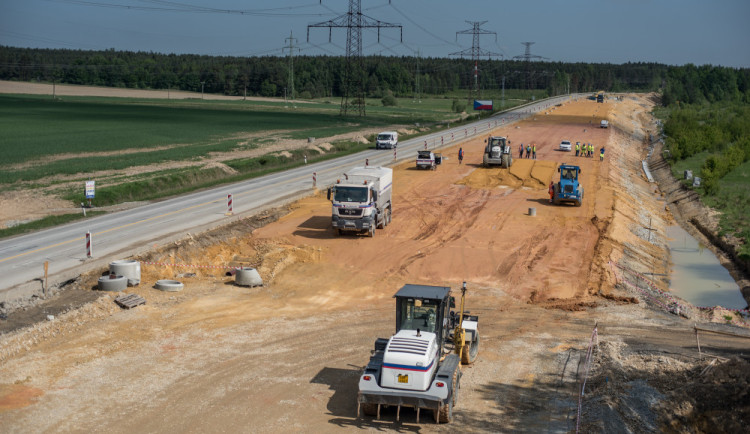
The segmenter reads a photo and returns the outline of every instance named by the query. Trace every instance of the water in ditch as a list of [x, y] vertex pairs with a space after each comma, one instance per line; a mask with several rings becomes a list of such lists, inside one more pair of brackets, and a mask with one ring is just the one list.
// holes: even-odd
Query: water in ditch
[[671, 226], [666, 229], [666, 233], [671, 254], [671, 260], [673, 264], [670, 276], [671, 283], [670, 289], [676, 295], [699, 307], [709, 307], [720, 306], [733, 309], [743, 309], [748, 305], [742, 296], [738, 285], [712, 252], [700, 243], [682, 228], [678, 226]]

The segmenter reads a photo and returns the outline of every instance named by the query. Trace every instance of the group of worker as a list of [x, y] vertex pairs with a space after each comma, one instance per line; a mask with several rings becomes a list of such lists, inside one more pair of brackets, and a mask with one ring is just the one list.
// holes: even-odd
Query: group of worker
[[522, 142], [519, 146], [519, 158], [523, 158], [524, 154], [524, 149], [525, 149], [526, 153], [526, 158], [528, 159], [529, 158], [536, 159], [536, 145], [535, 143], [529, 144], [527, 144], [525, 148], [524, 148], [524, 146]]
[[[576, 156], [590, 157], [594, 157], [594, 148], [593, 144], [589, 143], [580, 144], [582, 143], [576, 141], [575, 151], [576, 149]], [[600, 150], [600, 161], [603, 161], [605, 149], [603, 146]]]
[[594, 146], [590, 143], [585, 143], [581, 144], [580, 142], [576, 142], [575, 148], [576, 154], [576, 156], [590, 157], [593, 156], [594, 148]]

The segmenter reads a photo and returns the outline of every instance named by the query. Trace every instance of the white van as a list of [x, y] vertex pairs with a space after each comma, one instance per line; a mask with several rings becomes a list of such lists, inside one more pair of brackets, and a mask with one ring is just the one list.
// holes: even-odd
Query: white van
[[398, 143], [398, 133], [394, 131], [388, 131], [379, 133], [376, 139], [376, 149], [392, 149], [397, 147]]

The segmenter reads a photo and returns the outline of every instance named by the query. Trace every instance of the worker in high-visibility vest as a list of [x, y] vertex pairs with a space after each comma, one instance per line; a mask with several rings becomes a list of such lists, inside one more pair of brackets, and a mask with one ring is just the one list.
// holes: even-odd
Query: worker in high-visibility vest
[[576, 153], [576, 157], [580, 156], [579, 155], [580, 147], [580, 142], [576, 142], [576, 148], [575, 146]]

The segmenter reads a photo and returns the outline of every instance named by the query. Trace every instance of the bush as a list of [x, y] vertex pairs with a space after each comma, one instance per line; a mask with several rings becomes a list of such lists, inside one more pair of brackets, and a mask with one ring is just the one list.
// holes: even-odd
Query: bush
[[397, 106], [397, 101], [392, 92], [388, 91], [386, 95], [381, 99], [382, 105], [388, 107], [392, 107]]
[[457, 99], [453, 99], [452, 104], [452, 111], [456, 113], [461, 113], [465, 111], [466, 109], [466, 103], [461, 101]]

